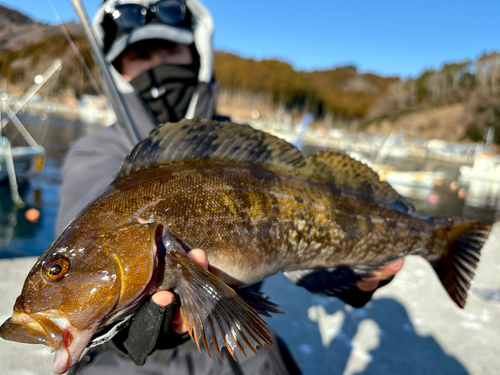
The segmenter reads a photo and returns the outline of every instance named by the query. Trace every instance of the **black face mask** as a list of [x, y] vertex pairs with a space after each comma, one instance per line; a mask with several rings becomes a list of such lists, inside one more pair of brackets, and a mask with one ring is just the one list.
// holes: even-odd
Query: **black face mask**
[[186, 113], [193, 94], [198, 83], [198, 69], [193, 65], [185, 65], [163, 64], [139, 75], [131, 80], [130, 83], [137, 91], [139, 95], [150, 109], [160, 124], [178, 121], [184, 117]]

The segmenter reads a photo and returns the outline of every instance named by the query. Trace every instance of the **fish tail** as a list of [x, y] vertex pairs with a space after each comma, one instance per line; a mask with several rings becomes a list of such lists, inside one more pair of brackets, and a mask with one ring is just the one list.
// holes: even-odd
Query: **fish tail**
[[[427, 257], [437, 274], [444, 287], [454, 302], [461, 308], [465, 306], [468, 290], [480, 257], [481, 250], [489, 235], [492, 226], [489, 224], [457, 218], [433, 217], [434, 235], [434, 250]], [[439, 253], [439, 258], [434, 257]]]

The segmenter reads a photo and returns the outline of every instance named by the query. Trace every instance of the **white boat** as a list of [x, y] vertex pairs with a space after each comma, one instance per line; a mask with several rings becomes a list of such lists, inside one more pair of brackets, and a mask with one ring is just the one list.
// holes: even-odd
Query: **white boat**
[[74, 111], [78, 116], [79, 119], [84, 122], [95, 123], [101, 123], [104, 125], [108, 126], [116, 122], [116, 115], [113, 109], [105, 97], [96, 95], [82, 95], [81, 102], [81, 107]]
[[466, 205], [476, 207], [486, 207], [499, 209], [500, 199], [500, 183], [475, 179], [461, 179], [462, 184], [467, 188], [467, 194], [465, 197], [465, 201]]
[[500, 161], [498, 157], [488, 152], [482, 152], [475, 157], [473, 166], [461, 166], [459, 170], [460, 170], [460, 178], [464, 180], [479, 181], [487, 182], [492, 183], [500, 183]]
[[349, 155], [353, 158], [371, 167], [379, 176], [380, 180], [388, 182], [398, 193], [405, 197], [420, 201], [427, 201], [432, 194], [435, 187], [443, 184], [446, 176], [444, 172], [428, 171], [398, 171], [393, 168], [395, 167], [385, 164], [380, 164], [372, 163], [361, 154], [356, 152], [350, 152]]
[[443, 172], [421, 171], [388, 171], [385, 175], [385, 180], [397, 190], [395, 186], [404, 186], [413, 188], [424, 189], [433, 189], [436, 185], [443, 184], [445, 176]]
[[1, 182], [8, 178], [8, 168], [7, 164], [10, 157], [12, 157], [14, 167], [17, 174], [30, 171], [37, 172], [41, 170], [43, 163], [43, 158], [45, 154], [45, 149], [42, 145], [34, 146], [21, 146], [11, 147], [7, 138], [5, 137], [1, 137], [0, 144], [0, 182]]
[[433, 192], [435, 187], [444, 183], [445, 175], [443, 172], [424, 171], [403, 171], [387, 170], [387, 171], [379, 173], [381, 179], [386, 181], [400, 194], [405, 197], [418, 201], [428, 201]]
[[[394, 169], [394, 167], [386, 164], [381, 164], [373, 163], [367, 159], [362, 154], [355, 152], [350, 152], [349, 155], [353, 158], [367, 165], [377, 173], [382, 181], [386, 181], [398, 191], [398, 187], [404, 187], [412, 189], [417, 189], [432, 190], [437, 185], [441, 185], [446, 177], [444, 172], [428, 171], [399, 171]], [[400, 194], [405, 195], [401, 191]]]

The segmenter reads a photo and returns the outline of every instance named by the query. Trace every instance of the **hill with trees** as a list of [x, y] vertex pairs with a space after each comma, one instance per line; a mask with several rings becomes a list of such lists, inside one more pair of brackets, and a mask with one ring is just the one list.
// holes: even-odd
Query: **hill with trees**
[[[35, 21], [24, 14], [16, 10], [0, 5], [0, 52], [4, 50], [14, 50], [23, 47], [24, 45], [37, 43], [52, 35], [60, 33], [60, 25], [49, 25]], [[83, 35], [83, 30], [80, 25], [73, 22], [69, 22], [64, 24], [71, 34], [78, 35]]]
[[[495, 141], [500, 144], [500, 54], [496, 52], [486, 53], [475, 59], [444, 64], [439, 70], [426, 70], [418, 76], [403, 80], [399, 77], [385, 77], [370, 73], [359, 72], [355, 66], [346, 66], [314, 71], [297, 71], [288, 63], [274, 59], [254, 60], [218, 50], [215, 54], [215, 76], [221, 87], [220, 101], [227, 113], [241, 119], [249, 118], [251, 111], [258, 109], [264, 120], [275, 120], [276, 114], [286, 112], [299, 117], [306, 112], [312, 112], [324, 127], [342, 126], [357, 130], [387, 133], [396, 130], [421, 138], [439, 138], [455, 141], [467, 139], [476, 141], [482, 139], [486, 130], [492, 126], [496, 129]], [[0, 6], [0, 79], [5, 78], [10, 89], [24, 92], [32, 83], [34, 77], [44, 71], [57, 57], [63, 61], [57, 92], [59, 96], [80, 96], [94, 91], [81, 65], [58, 26], [45, 25], [34, 21], [21, 13]], [[96, 79], [99, 80], [99, 72], [91, 56], [90, 48], [78, 25], [66, 24], [75, 43]], [[13, 29], [28, 35], [36, 34], [41, 38], [17, 40]]]

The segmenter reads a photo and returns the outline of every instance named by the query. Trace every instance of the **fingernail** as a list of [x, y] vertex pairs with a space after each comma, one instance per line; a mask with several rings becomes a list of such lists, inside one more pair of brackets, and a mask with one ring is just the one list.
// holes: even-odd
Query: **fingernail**
[[152, 297], [153, 302], [162, 307], [169, 305], [174, 299], [173, 295], [169, 292], [163, 291], [161, 292], [155, 293]]

